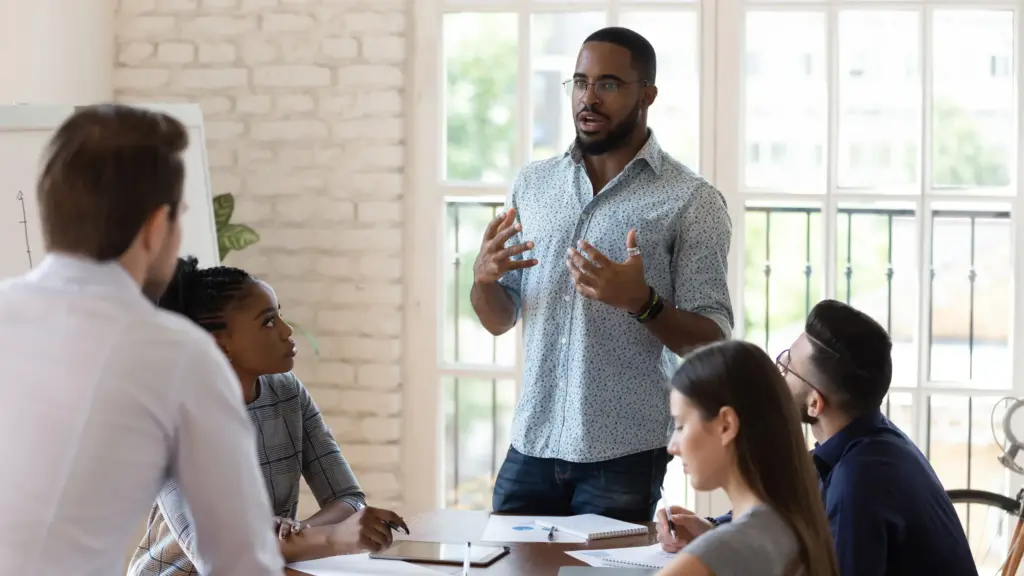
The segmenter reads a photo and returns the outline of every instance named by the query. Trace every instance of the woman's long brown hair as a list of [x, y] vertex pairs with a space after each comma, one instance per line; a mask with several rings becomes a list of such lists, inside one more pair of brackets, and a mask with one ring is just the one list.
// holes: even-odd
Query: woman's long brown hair
[[794, 533], [799, 543], [799, 557], [794, 559], [790, 573], [812, 576], [839, 576], [835, 550], [811, 458], [806, 447], [796, 406], [784, 379], [770, 357], [758, 347], [747, 342], [732, 340], [709, 345], [691, 352], [674, 375], [671, 384], [709, 420], [717, 416], [722, 408], [727, 406], [735, 410], [740, 424], [734, 443], [739, 471], [743, 479], [756, 496], [780, 515]]

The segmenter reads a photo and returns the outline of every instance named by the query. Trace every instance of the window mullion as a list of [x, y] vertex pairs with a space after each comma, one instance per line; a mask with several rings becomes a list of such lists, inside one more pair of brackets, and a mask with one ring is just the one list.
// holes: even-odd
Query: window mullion
[[834, 298], [836, 293], [837, 261], [837, 212], [838, 144], [840, 95], [839, 94], [839, 53], [838, 8], [830, 5], [826, 14], [826, 85], [828, 118], [827, 123], [827, 175], [826, 179], [827, 191], [823, 208], [822, 231], [825, 237], [825, 249], [824, 294], [826, 298]]
[[700, 88], [700, 100], [699, 153], [701, 174], [711, 182], [715, 182], [717, 177], [717, 150], [716, 145], [717, 125], [717, 80], [719, 73], [716, 65], [717, 15], [719, 0], [703, 0], [698, 7], [699, 29], [698, 65]]
[[932, 280], [931, 249], [933, 230], [932, 208], [930, 200], [932, 183], [933, 145], [932, 139], [933, 125], [932, 116], [934, 96], [933, 91], [932, 10], [926, 7], [921, 13], [920, 32], [920, 59], [922, 87], [921, 146], [920, 168], [922, 202], [918, 211], [919, 283], [917, 345], [918, 354], [917, 385], [921, 390], [915, 397], [915, 414], [914, 439], [924, 450], [929, 442], [930, 427], [928, 392], [925, 388], [929, 379], [931, 345], [931, 296]]
[[[1021, 259], [1024, 254], [1024, 227], [1020, 218], [1024, 205], [1024, 149], [1021, 143], [1024, 132], [1024, 106], [1022, 98], [1024, 94], [1020, 89], [1020, 83], [1024, 77], [1024, 58], [1022, 52], [1021, 34], [1024, 29], [1020, 23], [1021, 14], [1024, 9], [1024, 1], [1020, 1], [1014, 12], [1014, 51], [1016, 81], [1014, 86], [1017, 118], [1016, 179], [1016, 196], [1012, 204], [1011, 217], [1013, 232], [1012, 262], [1014, 267], [1013, 320], [1011, 335], [1011, 377], [1012, 395], [1019, 398], [1024, 396], [1024, 264]], [[1009, 494], [1014, 494], [1024, 487], [1024, 478], [1016, 474], [1009, 474]]]
[[517, 76], [519, 80], [517, 84], [517, 99], [518, 111], [516, 156], [514, 160], [514, 166], [523, 166], [531, 157], [532, 119], [532, 78], [531, 21], [530, 0], [518, 0]]
[[715, 69], [714, 82], [714, 155], [707, 157], [715, 162], [711, 182], [725, 195], [734, 227], [729, 257], [730, 264], [728, 281], [735, 317], [734, 338], [745, 338], [744, 272], [745, 268], [745, 198], [741, 188], [743, 170], [741, 148], [744, 137], [744, 92], [743, 67], [745, 15], [741, 0], [717, 0], [714, 4], [714, 13], [707, 16], [714, 22], [713, 45], [702, 44], [714, 52], [705, 59]]

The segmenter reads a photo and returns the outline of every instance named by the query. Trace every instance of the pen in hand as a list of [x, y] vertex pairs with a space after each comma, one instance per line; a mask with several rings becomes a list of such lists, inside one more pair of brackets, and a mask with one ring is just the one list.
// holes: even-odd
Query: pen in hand
[[468, 576], [470, 568], [471, 548], [471, 543], [467, 541], [464, 558], [462, 576]]
[[404, 531], [408, 535], [410, 534], [408, 528], [403, 527], [391, 521], [383, 521], [389, 528], [395, 532]]
[[673, 539], [677, 539], [675, 523], [671, 519], [671, 508], [669, 504], [665, 495], [665, 489], [663, 484], [661, 490], [662, 499], [665, 505], [665, 513], [666, 519], [670, 534]]

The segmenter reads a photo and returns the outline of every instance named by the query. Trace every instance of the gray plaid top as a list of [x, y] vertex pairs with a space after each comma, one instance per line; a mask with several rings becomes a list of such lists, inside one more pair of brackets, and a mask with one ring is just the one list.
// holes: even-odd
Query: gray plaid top
[[[275, 515], [294, 519], [297, 514], [301, 475], [305, 479], [321, 507], [331, 502], [342, 501], [356, 508], [365, 504], [365, 496], [311, 396], [299, 380], [291, 373], [260, 377], [259, 382], [259, 396], [247, 407], [249, 418], [255, 429], [258, 458]], [[150, 514], [146, 533], [129, 565], [128, 576], [190, 576], [202, 573], [194, 564], [202, 565], [201, 559], [197, 559], [191, 515], [176, 483], [172, 481], [163, 487]]]

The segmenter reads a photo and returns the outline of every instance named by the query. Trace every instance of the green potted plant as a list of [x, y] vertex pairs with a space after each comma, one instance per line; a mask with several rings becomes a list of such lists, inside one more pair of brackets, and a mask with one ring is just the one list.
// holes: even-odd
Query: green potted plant
[[230, 252], [242, 250], [256, 243], [260, 240], [259, 234], [249, 226], [245, 224], [230, 223], [235, 205], [234, 195], [227, 193], [218, 195], [213, 198], [213, 208], [220, 258], [222, 262]]

